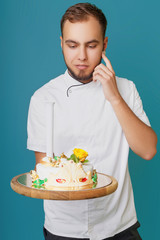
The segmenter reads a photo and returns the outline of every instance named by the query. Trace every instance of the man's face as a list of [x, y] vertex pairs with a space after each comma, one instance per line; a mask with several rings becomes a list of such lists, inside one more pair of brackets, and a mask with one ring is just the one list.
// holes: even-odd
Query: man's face
[[101, 26], [97, 20], [93, 17], [89, 17], [87, 21], [72, 23], [67, 20], [64, 25], [63, 32], [63, 39], [61, 36], [61, 44], [65, 62], [68, 68], [70, 75], [77, 80], [83, 82], [88, 82], [92, 80], [92, 74], [96, 66], [100, 64], [101, 61], [102, 51], [106, 49], [107, 45], [107, 38], [103, 39]]

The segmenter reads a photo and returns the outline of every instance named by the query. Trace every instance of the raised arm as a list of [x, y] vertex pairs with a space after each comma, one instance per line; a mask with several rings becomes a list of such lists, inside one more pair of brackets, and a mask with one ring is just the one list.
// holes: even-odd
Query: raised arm
[[130, 147], [136, 154], [145, 159], [148, 160], [152, 159], [156, 153], [157, 136], [156, 135], [152, 128], [148, 126], [144, 123], [135, 115], [122, 98], [120, 98], [118, 102], [112, 103], [112, 106], [121, 125], [125, 135]]
[[155, 133], [152, 128], [148, 126], [139, 119], [128, 106], [121, 96], [118, 90], [116, 82], [115, 74], [111, 64], [107, 57], [103, 54], [102, 55], [102, 56], [106, 64], [106, 66], [102, 64], [98, 65], [95, 69], [94, 73], [93, 74], [93, 81], [95, 81], [99, 80], [102, 84], [105, 97], [111, 104], [118, 119], [120, 123], [127, 140], [130, 147], [136, 154], [145, 159], [148, 160], [152, 159], [156, 153], [157, 137]]

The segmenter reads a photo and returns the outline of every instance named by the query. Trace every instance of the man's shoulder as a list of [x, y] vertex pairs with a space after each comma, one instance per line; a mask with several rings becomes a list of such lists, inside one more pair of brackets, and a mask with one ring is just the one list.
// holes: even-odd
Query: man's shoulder
[[52, 79], [41, 87], [35, 91], [32, 97], [36, 98], [38, 100], [48, 100], [48, 97], [51, 97], [54, 93], [56, 90], [61, 89], [64, 87], [64, 74], [62, 74]]
[[134, 85], [133, 81], [129, 80], [126, 78], [116, 76], [116, 79], [117, 85], [120, 91], [125, 92], [127, 90], [128, 91], [132, 91], [135, 84]]
[[127, 79], [127, 78], [116, 76], [116, 80], [118, 85], [122, 86], [126, 86], [130, 87], [134, 84], [133, 81]]
[[119, 91], [121, 95], [127, 103], [128, 102], [131, 100], [134, 93], [135, 87], [135, 83], [134, 85], [133, 81], [126, 79], [128, 78], [116, 77], [117, 86]]

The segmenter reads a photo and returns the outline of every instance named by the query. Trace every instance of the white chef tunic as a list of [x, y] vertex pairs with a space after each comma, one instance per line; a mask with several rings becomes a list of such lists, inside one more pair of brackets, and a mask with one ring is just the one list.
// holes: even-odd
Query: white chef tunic
[[[66, 73], [52, 80], [35, 92], [31, 99], [28, 117], [28, 133], [27, 148], [34, 151], [46, 152], [46, 112], [45, 102], [55, 102], [54, 107], [54, 127], [53, 131], [54, 139], [54, 154], [58, 156], [63, 152], [67, 154], [68, 151], [73, 150], [75, 146], [86, 150], [89, 154], [88, 158], [98, 172], [113, 176], [118, 180], [118, 189], [112, 194], [107, 196], [94, 199], [69, 201], [44, 200], [45, 221], [44, 225], [47, 230], [53, 234], [67, 237], [80, 238], [88, 238], [92, 240], [100, 240], [114, 235], [126, 229], [136, 223], [137, 219], [134, 202], [133, 192], [128, 167], [128, 160], [129, 146], [118, 120], [114, 112], [110, 103], [105, 99], [101, 83], [99, 81], [82, 84], [71, 77], [66, 70]], [[116, 77], [117, 85], [121, 95], [131, 109], [145, 124], [150, 125], [149, 121], [144, 111], [140, 97], [133, 82], [123, 78]]]

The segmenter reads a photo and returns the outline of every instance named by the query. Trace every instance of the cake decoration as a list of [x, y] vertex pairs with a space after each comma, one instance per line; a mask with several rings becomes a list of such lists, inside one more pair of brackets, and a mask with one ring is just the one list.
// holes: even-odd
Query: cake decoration
[[74, 148], [73, 153], [69, 158], [63, 153], [59, 156], [54, 156], [54, 158], [46, 157], [41, 160], [36, 166], [36, 171], [31, 171], [30, 173], [32, 180], [32, 187], [53, 190], [51, 189], [66, 187], [83, 187], [87, 185], [94, 186], [94, 188], [97, 181], [97, 176], [96, 172], [93, 168], [92, 164], [90, 164], [88, 158], [87, 160], [88, 154], [89, 153], [84, 150], [79, 148]]

